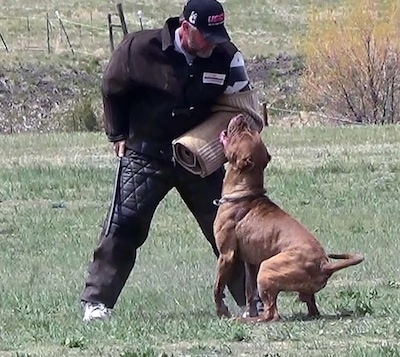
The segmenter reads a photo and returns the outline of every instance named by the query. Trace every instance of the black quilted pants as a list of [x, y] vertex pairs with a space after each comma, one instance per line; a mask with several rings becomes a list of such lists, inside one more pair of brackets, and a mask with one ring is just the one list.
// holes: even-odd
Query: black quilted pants
[[[223, 168], [205, 178], [192, 174], [169, 160], [160, 160], [128, 150], [121, 162], [120, 187], [117, 195], [115, 208], [108, 236], [105, 235], [108, 216], [105, 221], [100, 236], [100, 242], [94, 253], [93, 260], [90, 264], [84, 290], [81, 296], [82, 301], [87, 301], [97, 303], [104, 303], [108, 308], [113, 308], [135, 263], [137, 250], [146, 240], [153, 215], [157, 205], [174, 186], [196, 219], [203, 233], [210, 244], [216, 256], [218, 255], [213, 234], [213, 223], [216, 213], [217, 207], [213, 205], [212, 201], [220, 196], [223, 177]], [[232, 281], [227, 285], [237, 304], [241, 306], [245, 306], [244, 279], [244, 268], [242, 263], [238, 263]]]

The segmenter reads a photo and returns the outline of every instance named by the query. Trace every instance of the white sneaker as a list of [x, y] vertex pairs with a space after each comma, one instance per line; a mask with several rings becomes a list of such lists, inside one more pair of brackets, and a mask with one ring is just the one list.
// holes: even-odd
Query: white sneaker
[[104, 304], [100, 303], [85, 302], [83, 306], [83, 321], [88, 322], [94, 320], [107, 320], [111, 315], [111, 309], [107, 308]]

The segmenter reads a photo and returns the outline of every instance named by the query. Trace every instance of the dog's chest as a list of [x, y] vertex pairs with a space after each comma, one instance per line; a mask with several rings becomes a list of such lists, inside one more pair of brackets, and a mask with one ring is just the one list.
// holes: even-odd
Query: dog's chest
[[237, 245], [240, 257], [245, 261], [252, 264], [258, 264], [267, 259], [279, 253], [278, 248], [277, 240], [272, 231], [265, 227], [255, 226], [253, 222], [240, 222], [236, 227], [235, 231], [236, 235]]

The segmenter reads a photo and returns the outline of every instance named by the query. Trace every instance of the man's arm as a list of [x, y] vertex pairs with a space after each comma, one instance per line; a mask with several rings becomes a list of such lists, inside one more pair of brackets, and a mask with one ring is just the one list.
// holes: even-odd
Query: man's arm
[[228, 85], [224, 93], [225, 94], [232, 94], [243, 91], [250, 90], [251, 88], [250, 80], [249, 79], [242, 54], [238, 51], [234, 56], [231, 62], [230, 67], [230, 71], [228, 75]]
[[231, 109], [236, 108], [243, 113], [246, 118], [250, 120], [254, 124], [254, 128], [261, 131], [265, 123], [259, 112], [259, 104], [256, 90], [254, 90], [250, 82], [245, 65], [244, 59], [241, 53], [237, 50], [232, 60], [230, 66], [230, 71], [227, 78], [228, 84], [222, 96], [218, 99], [214, 110], [219, 107], [222, 111], [223, 110], [221, 106], [227, 106]]
[[104, 113], [104, 124], [106, 135], [111, 142], [116, 142], [127, 139], [129, 135], [129, 107], [131, 98], [129, 97], [135, 87], [134, 74], [131, 58], [131, 50], [133, 39], [133, 35], [128, 35], [113, 52], [109, 62], [104, 73], [102, 83], [102, 90]]

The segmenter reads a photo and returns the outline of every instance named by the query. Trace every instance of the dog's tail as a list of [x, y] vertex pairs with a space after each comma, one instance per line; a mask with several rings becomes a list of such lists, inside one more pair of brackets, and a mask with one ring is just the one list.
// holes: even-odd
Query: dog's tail
[[347, 253], [343, 254], [328, 254], [328, 257], [334, 259], [339, 259], [342, 261], [336, 262], [328, 262], [323, 268], [325, 272], [329, 274], [333, 274], [335, 272], [353, 265], [356, 265], [362, 262], [364, 259], [363, 255], [359, 254], [352, 254]]

